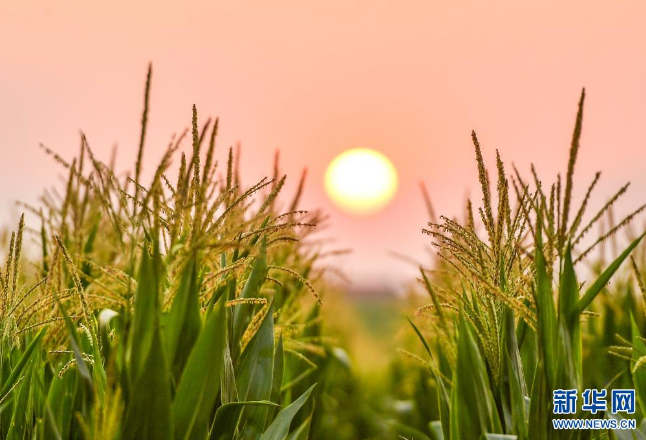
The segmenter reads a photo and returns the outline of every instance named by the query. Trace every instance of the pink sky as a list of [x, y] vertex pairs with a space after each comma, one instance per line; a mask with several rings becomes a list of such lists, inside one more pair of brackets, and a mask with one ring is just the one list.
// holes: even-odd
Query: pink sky
[[[419, 233], [427, 220], [417, 185], [421, 179], [428, 185], [438, 213], [458, 214], [468, 193], [478, 199], [470, 130], [475, 128], [491, 164], [496, 150], [526, 172], [533, 161], [546, 180], [564, 168], [579, 94], [584, 85], [588, 96], [578, 174], [584, 186], [598, 169], [605, 171], [599, 188], [604, 197], [627, 180], [634, 182], [627, 207], [645, 199], [646, 179], [643, 129], [646, 118], [646, 4], [642, 1], [379, 1], [273, 2], [93, 2], [4, 1], [0, 3], [0, 204], [2, 223], [17, 216], [14, 199], [33, 200], [61, 171], [37, 149], [40, 141], [68, 158], [77, 152], [79, 128], [85, 131], [93, 148], [106, 159], [113, 144], [118, 142], [122, 167], [135, 159], [145, 70], [149, 60], [155, 63], [147, 157], [158, 159], [171, 133], [182, 130], [190, 121], [190, 107], [195, 102], [202, 117], [218, 115], [221, 121], [220, 152], [240, 140], [243, 146], [242, 168], [248, 184], [270, 172], [274, 150], [280, 147], [283, 167], [293, 184], [305, 165], [310, 171], [304, 206], [322, 208], [332, 215], [328, 235], [335, 236], [340, 247], [354, 247], [355, 253], [345, 259], [345, 267], [357, 285], [397, 284], [414, 276], [414, 270], [386, 255], [389, 249], [422, 258], [429, 239]], [[392, 205], [369, 218], [354, 218], [336, 210], [326, 199], [322, 182], [326, 164], [342, 150], [358, 147], [374, 148], [389, 156], [400, 173], [400, 189]]]

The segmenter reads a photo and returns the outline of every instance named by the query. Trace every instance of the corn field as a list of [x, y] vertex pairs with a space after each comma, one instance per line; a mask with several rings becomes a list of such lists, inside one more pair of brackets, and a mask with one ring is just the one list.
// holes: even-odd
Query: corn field
[[[302, 179], [295, 195], [284, 195], [284, 179], [276, 162], [272, 176], [246, 187], [234, 151], [216, 148], [218, 119], [202, 121], [193, 106], [190, 130], [172, 138], [149, 180], [143, 179], [151, 74], [148, 70], [139, 146], [134, 169], [124, 174], [96, 158], [85, 135], [81, 137], [78, 156], [70, 160], [43, 146], [67, 177], [63, 188], [47, 188], [37, 206], [21, 205], [35, 226], [22, 216], [15, 232], [7, 235], [0, 279], [0, 437], [4, 439], [160, 439], [264, 440], [387, 439], [445, 440], [646, 439], [646, 298], [644, 229], [637, 225], [645, 204], [616, 222], [613, 207], [629, 187], [624, 185], [600, 207], [589, 206], [601, 175], [597, 172], [580, 201], [575, 200], [575, 167], [580, 148], [585, 94], [581, 95], [566, 171], [552, 183], [541, 180], [534, 168], [528, 178], [514, 168], [511, 174], [498, 154], [493, 190], [476, 133], [472, 134], [482, 200], [467, 204], [463, 218], [436, 217], [432, 209], [419, 243], [430, 240], [438, 253], [411, 283], [410, 301], [400, 307], [411, 319], [399, 322], [400, 331], [392, 335], [400, 348], [390, 355], [386, 381], [372, 382], [355, 371], [351, 349], [330, 326], [324, 310], [350, 307], [327, 276], [333, 269], [311, 234], [325, 218], [321, 212], [301, 209]], [[554, 430], [554, 390], [636, 389], [636, 428], [632, 430]], [[619, 419], [624, 416], [606, 411], [591, 414], [578, 411], [569, 418]], [[353, 321], [338, 324], [347, 333], [362, 332]], [[191, 145], [189, 154], [181, 153], [184, 143]]]

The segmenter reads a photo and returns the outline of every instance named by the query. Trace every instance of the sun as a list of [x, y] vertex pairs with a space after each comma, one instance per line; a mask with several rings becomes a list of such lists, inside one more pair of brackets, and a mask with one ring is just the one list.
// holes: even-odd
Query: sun
[[381, 153], [371, 149], [363, 148], [346, 150], [329, 163], [325, 175], [325, 188], [329, 197], [338, 207], [351, 214], [362, 215], [372, 214], [380, 210], [390, 203], [396, 192], [398, 184], [397, 171], [389, 159]]

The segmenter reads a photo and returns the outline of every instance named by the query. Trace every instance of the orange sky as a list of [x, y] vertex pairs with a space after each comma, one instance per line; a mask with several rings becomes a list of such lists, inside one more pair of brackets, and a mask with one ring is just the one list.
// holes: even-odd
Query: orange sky
[[[477, 194], [470, 130], [476, 128], [490, 163], [495, 149], [525, 172], [533, 161], [546, 180], [564, 168], [580, 89], [585, 86], [588, 92], [582, 149], [577, 174], [587, 183], [597, 168], [605, 171], [599, 188], [604, 196], [628, 179], [633, 182], [629, 206], [646, 198], [645, 148], [642, 128], [646, 119], [646, 3], [642, 1], [385, 1], [265, 2], [164, 2], [0, 1], [0, 202], [2, 223], [17, 216], [12, 200], [32, 200], [61, 171], [36, 147], [41, 141], [68, 158], [78, 150], [78, 129], [84, 129], [94, 149], [106, 159], [112, 144], [119, 143], [122, 166], [135, 158], [146, 62], [155, 63], [147, 157], [158, 158], [172, 132], [179, 131], [190, 122], [190, 106], [195, 102], [202, 116], [221, 116], [220, 150], [241, 140], [243, 147], [242, 165], [248, 183], [270, 172], [274, 150], [280, 146], [284, 169], [294, 182], [303, 167], [311, 169], [304, 205], [325, 208], [332, 216], [327, 233], [337, 237], [338, 246], [357, 249], [344, 265], [357, 285], [392, 285], [412, 277], [414, 270], [386, 255], [388, 248], [423, 258], [428, 239], [419, 232], [427, 220], [418, 190], [419, 179], [428, 183], [437, 211], [456, 215], [468, 193]], [[389, 156], [400, 173], [400, 189], [393, 204], [379, 214], [368, 218], [352, 218], [335, 209], [325, 198], [322, 182], [326, 164], [338, 153], [354, 147], [374, 148]]]

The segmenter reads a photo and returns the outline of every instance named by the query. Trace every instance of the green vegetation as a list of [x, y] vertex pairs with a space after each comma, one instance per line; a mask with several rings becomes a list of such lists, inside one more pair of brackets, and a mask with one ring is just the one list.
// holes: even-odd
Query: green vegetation
[[[39, 208], [27, 207], [43, 221], [40, 232], [27, 229], [23, 217], [11, 240], [1, 278], [0, 437], [4, 439], [40, 438], [45, 439], [281, 439], [329, 438], [335, 427], [319, 408], [326, 408], [336, 399], [334, 381], [342, 381], [346, 370], [344, 352], [322, 336], [319, 312], [321, 300], [313, 285], [324, 269], [316, 267], [318, 248], [304, 241], [320, 215], [298, 209], [300, 189], [283, 213], [277, 207], [285, 177], [276, 176], [243, 189], [231, 149], [220, 179], [216, 177], [215, 144], [218, 122], [198, 126], [197, 110], [193, 108], [189, 158], [182, 154], [176, 178], [169, 178], [171, 160], [179, 150], [186, 133], [172, 140], [147, 187], [142, 182], [150, 77], [149, 72], [140, 144], [134, 177], [117, 175], [113, 166], [99, 162], [83, 135], [78, 158], [70, 162], [45, 149], [68, 173], [64, 194], [46, 193]], [[26, 262], [22, 254], [24, 240], [34, 231], [42, 253], [37, 262]]]
[[[600, 176], [596, 175], [577, 211], [573, 206], [573, 178], [583, 118], [584, 93], [579, 105], [565, 181], [559, 176], [553, 185], [545, 185], [532, 167], [532, 179], [524, 180], [516, 169], [512, 178], [507, 177], [501, 157], [497, 156], [497, 206], [491, 193], [489, 179], [475, 132], [473, 138], [482, 193], [482, 207], [478, 208], [482, 231], [478, 227], [470, 201], [464, 223], [443, 217], [440, 222], [433, 220], [423, 232], [431, 236], [438, 251], [437, 271], [422, 270], [420, 281], [432, 302], [418, 309], [420, 318], [410, 322], [424, 349], [420, 356], [414, 355], [428, 372], [423, 379], [435, 401], [429, 404], [428, 394], [414, 402], [417, 412], [426, 416], [418, 417], [415, 438], [453, 439], [573, 439], [602, 438], [621, 439], [646, 438], [644, 387], [646, 350], [641, 334], [644, 318], [630, 277], [619, 269], [644, 238], [627, 227], [633, 218], [644, 210], [642, 206], [616, 224], [612, 221], [612, 206], [628, 187], [623, 187], [586, 222], [588, 203]], [[581, 409], [574, 415], [553, 415], [553, 390], [566, 389], [597, 389], [637, 388], [640, 407], [635, 416], [640, 432], [553, 430], [552, 418], [616, 418], [609, 410], [594, 415]], [[604, 251], [593, 261], [594, 252], [608, 240], [617, 249], [617, 231], [626, 229], [630, 244], [613, 260], [606, 263]], [[589, 239], [590, 231], [608, 215], [608, 230], [597, 238]], [[589, 272], [584, 283], [576, 273]], [[589, 270], [581, 266], [584, 261], [589, 263]]]
[[[413, 308], [393, 299], [358, 303], [358, 311], [324, 280], [320, 248], [309, 235], [322, 216], [299, 209], [302, 180], [294, 197], [283, 202], [284, 177], [275, 163], [273, 177], [244, 188], [232, 149], [222, 167], [216, 161], [217, 120], [199, 125], [197, 110], [193, 108], [191, 130], [173, 138], [146, 185], [143, 169], [151, 76], [149, 71], [137, 160], [132, 174], [122, 175], [95, 157], [84, 135], [78, 156], [70, 162], [43, 147], [68, 173], [63, 192], [47, 190], [38, 207], [25, 206], [41, 223], [39, 231], [26, 226], [24, 216], [10, 238], [0, 279], [0, 439], [90, 439], [337, 440], [406, 438], [419, 440], [542, 439], [646, 439], [646, 318], [644, 314], [646, 254], [642, 233], [631, 230], [631, 221], [646, 208], [642, 206], [617, 223], [612, 218], [613, 205], [628, 190], [625, 185], [591, 216], [587, 207], [601, 174], [596, 175], [576, 210], [574, 204], [574, 172], [582, 127], [584, 95], [580, 101], [565, 179], [544, 185], [533, 168], [530, 180], [516, 170], [509, 176], [499, 155], [495, 196], [475, 132], [473, 136], [483, 203], [476, 211], [469, 201], [464, 221], [430, 215], [428, 233], [439, 251], [433, 270], [421, 269], [419, 283], [431, 303], [417, 306], [409, 325], [402, 316]], [[553, 389], [636, 388], [638, 431], [555, 431], [551, 426]], [[22, 254], [27, 237], [38, 242], [38, 257], [28, 259]], [[578, 413], [575, 418], [619, 418], [608, 412]], [[601, 224], [606, 229], [593, 239], [591, 231]], [[620, 250], [619, 230], [629, 238]], [[183, 140], [190, 145], [189, 155], [182, 153]], [[410, 303], [420, 303], [421, 295], [411, 295]], [[179, 167], [170, 165], [179, 156]]]

